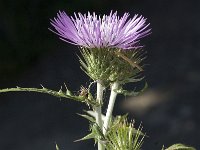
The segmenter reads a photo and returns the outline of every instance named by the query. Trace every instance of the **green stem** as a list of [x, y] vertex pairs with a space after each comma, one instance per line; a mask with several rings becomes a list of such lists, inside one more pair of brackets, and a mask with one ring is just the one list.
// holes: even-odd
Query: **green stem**
[[[96, 109], [94, 110], [96, 115], [96, 121], [97, 125], [100, 127], [101, 131], [102, 129], [103, 124], [102, 119], [101, 105], [102, 103], [103, 93], [104, 87], [102, 85], [101, 81], [97, 81], [97, 103], [101, 104], [100, 105], [94, 108]], [[99, 139], [98, 144], [98, 150], [104, 150], [104, 147], [101, 143], [99, 138], [98, 141]]]
[[109, 126], [110, 119], [111, 119], [114, 106], [117, 95], [117, 92], [114, 90], [117, 90], [119, 85], [119, 84], [118, 82], [114, 82], [111, 87], [111, 92], [108, 106], [105, 119], [104, 121], [103, 130], [103, 134], [105, 135]]

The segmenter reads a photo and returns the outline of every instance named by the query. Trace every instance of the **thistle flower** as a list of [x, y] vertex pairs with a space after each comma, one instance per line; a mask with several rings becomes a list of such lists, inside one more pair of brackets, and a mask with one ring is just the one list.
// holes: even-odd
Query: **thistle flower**
[[125, 13], [121, 18], [117, 15], [117, 11], [113, 13], [111, 10], [110, 15], [97, 16], [94, 12], [92, 15], [89, 11], [88, 14], [74, 13], [74, 17], [70, 17], [64, 12], [59, 11], [57, 14], [57, 18], [51, 19], [51, 25], [55, 28], [54, 30], [50, 29], [53, 32], [60, 36], [60, 39], [66, 42], [83, 47], [88, 48], [110, 48], [129, 49], [141, 47], [138, 42], [142, 38], [150, 34], [151, 29], [148, 29], [149, 24], [146, 24], [146, 20], [144, 17], [136, 15], [132, 18], [128, 19], [129, 17], [129, 13]]

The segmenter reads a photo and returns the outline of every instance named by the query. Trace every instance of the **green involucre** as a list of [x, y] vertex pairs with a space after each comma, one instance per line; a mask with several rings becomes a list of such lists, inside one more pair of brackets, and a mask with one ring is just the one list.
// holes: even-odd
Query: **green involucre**
[[145, 53], [140, 49], [128, 50], [123, 50], [111, 48], [100, 48], [102, 49], [94, 48], [89, 49], [87, 48], [81, 48], [81, 53], [82, 57], [79, 57], [81, 65], [82, 70], [91, 78], [96, 81], [96, 80], [100, 80], [104, 82], [104, 84], [106, 84], [112, 82], [124, 82], [126, 83], [138, 77], [138, 74], [142, 71], [143, 71], [142, 67], [142, 62], [145, 57], [144, 56]]

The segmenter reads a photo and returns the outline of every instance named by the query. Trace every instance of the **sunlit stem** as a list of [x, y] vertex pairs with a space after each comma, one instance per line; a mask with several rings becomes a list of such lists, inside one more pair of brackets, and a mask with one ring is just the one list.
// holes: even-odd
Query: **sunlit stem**
[[[97, 101], [100, 105], [97, 107], [95, 107], [95, 111], [94, 109], [96, 116], [96, 122], [102, 131], [103, 122], [102, 121], [101, 103], [102, 104], [103, 93], [104, 87], [102, 85], [101, 81], [97, 81]], [[98, 141], [98, 150], [104, 150], [104, 146], [102, 145], [100, 141]]]
[[105, 135], [107, 130], [109, 126], [109, 123], [111, 119], [114, 106], [117, 95], [117, 92], [114, 90], [117, 90], [119, 85], [119, 84], [118, 82], [114, 82], [111, 87], [111, 92], [109, 100], [108, 108], [107, 109], [106, 116], [104, 121], [103, 130], [103, 134]]

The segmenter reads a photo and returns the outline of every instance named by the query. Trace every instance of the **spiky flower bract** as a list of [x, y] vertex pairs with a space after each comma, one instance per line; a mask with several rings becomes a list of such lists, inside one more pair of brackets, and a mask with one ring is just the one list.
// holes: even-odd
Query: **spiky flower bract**
[[107, 141], [106, 146], [106, 150], [141, 150], [142, 145], [144, 141], [145, 136], [146, 135], [142, 133], [142, 126], [140, 125], [138, 129], [134, 128], [134, 124], [127, 121], [127, 115], [123, 116], [117, 116], [114, 121], [113, 121], [111, 126], [106, 135], [108, 143]]
[[95, 141], [95, 142], [99, 139], [101, 140], [102, 144], [104, 144], [106, 150], [141, 150], [142, 145], [144, 141], [145, 135], [142, 131], [142, 127], [141, 125], [136, 129], [134, 125], [134, 121], [128, 122], [127, 115], [119, 116], [114, 117], [111, 119], [110, 126], [106, 134], [104, 135], [102, 131], [99, 127], [95, 122], [94, 116], [91, 116], [88, 111], [87, 113], [89, 114], [79, 115], [90, 121], [90, 133], [84, 137], [76, 141], [78, 141], [92, 139], [96, 140]]
[[105, 15], [101, 16], [94, 13], [92, 15], [89, 11], [88, 14], [74, 13], [74, 17], [70, 17], [64, 12], [60, 11], [57, 15], [57, 18], [51, 19], [51, 25], [55, 28], [52, 31], [59, 35], [61, 39], [69, 43], [83, 47], [90, 48], [109, 48], [130, 49], [140, 47], [138, 43], [140, 39], [150, 34], [150, 29], [148, 29], [149, 24], [146, 24], [146, 19], [143, 17], [136, 14], [134, 17], [129, 19], [129, 13], [125, 13], [122, 17], [117, 16], [117, 11], [113, 13], [112, 10], [109, 15]]
[[[124, 51], [117, 49], [95, 49], [97, 48], [90, 49], [86, 48], [82, 48], [81, 51], [83, 58], [80, 58], [80, 62], [82, 66], [82, 68], [88, 76], [95, 81], [100, 79], [101, 80], [105, 82], [103, 83], [116, 82], [114, 81], [124, 82], [128, 83], [131, 79], [135, 78], [142, 70], [143, 65], [142, 62], [144, 58], [145, 60], [145, 54], [141, 49], [137, 49]], [[124, 60], [121, 56], [120, 56], [119, 55], [126, 57]], [[137, 66], [141, 66], [138, 70]], [[131, 61], [132, 62], [127, 62], [127, 61]]]

